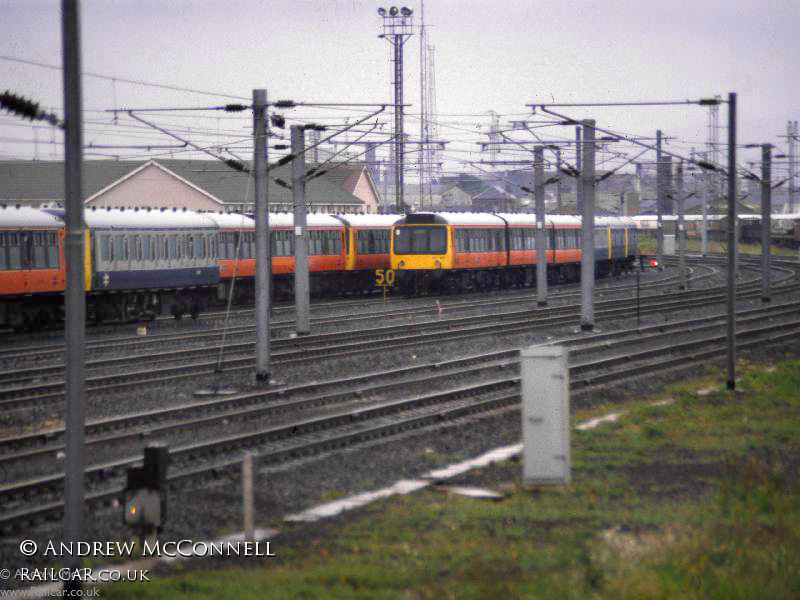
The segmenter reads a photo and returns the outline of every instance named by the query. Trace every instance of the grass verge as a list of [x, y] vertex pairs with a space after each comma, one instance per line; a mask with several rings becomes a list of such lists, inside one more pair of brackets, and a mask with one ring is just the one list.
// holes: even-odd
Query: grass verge
[[[800, 597], [800, 495], [798, 489], [800, 455], [800, 360], [770, 366], [741, 364], [742, 377], [736, 395], [709, 387], [724, 378], [719, 373], [675, 384], [656, 397], [631, 401], [612, 410], [625, 412], [618, 421], [572, 435], [573, 485], [528, 491], [521, 483], [521, 462], [513, 459], [461, 477], [458, 483], [490, 486], [507, 494], [501, 502], [491, 502], [454, 496], [435, 488], [380, 502], [326, 525], [302, 526], [274, 545], [278, 558], [255, 564], [255, 568], [196, 570], [155, 576], [149, 584], [117, 584], [100, 590], [105, 598], [471, 598], [736, 599]], [[576, 421], [608, 412], [608, 408], [578, 413]]]

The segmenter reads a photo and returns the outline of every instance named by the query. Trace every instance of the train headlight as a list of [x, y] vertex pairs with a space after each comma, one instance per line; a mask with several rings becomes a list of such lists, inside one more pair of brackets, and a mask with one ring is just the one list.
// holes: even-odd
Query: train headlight
[[404, 268], [405, 264], [406, 263], [402, 260], [398, 262], [397, 268], [400, 269]]
[[435, 260], [434, 263], [434, 267], [437, 269], [441, 269], [441, 263], [439, 260]]

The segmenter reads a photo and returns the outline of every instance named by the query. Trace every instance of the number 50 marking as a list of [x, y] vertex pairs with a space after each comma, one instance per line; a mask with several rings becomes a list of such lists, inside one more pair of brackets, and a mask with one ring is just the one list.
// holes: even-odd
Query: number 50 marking
[[376, 269], [375, 273], [375, 277], [376, 285], [384, 287], [390, 287], [394, 285], [395, 281], [395, 271], [391, 269]]

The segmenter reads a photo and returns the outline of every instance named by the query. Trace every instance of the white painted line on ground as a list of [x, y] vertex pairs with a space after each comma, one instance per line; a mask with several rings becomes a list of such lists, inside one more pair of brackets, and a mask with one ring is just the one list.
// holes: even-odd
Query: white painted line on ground
[[598, 417], [577, 425], [575, 430], [584, 431], [589, 430], [595, 428], [599, 425], [606, 422], [613, 422], [617, 420], [624, 412], [618, 413], [612, 413], [604, 416]]

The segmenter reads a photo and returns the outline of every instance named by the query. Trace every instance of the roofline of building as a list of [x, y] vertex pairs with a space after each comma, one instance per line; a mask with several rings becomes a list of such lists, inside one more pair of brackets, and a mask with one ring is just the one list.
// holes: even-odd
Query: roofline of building
[[87, 204], [99, 196], [105, 193], [131, 178], [148, 167], [152, 165], [156, 167], [168, 175], [174, 178], [222, 206], [227, 203], [221, 200], [157, 162], [156, 160], [151, 159], [146, 162], [126, 175], [110, 184], [97, 192], [85, 200], [83, 204]]

